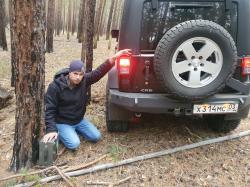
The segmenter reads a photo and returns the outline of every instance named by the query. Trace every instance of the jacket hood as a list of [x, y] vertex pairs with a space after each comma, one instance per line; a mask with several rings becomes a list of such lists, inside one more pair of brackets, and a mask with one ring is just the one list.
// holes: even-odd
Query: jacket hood
[[69, 74], [69, 68], [64, 68], [66, 69], [63, 69], [56, 73], [54, 77], [54, 82], [55, 82], [60, 85], [60, 87], [63, 91], [63, 89], [68, 87], [67, 80], [66, 82], [65, 76]]

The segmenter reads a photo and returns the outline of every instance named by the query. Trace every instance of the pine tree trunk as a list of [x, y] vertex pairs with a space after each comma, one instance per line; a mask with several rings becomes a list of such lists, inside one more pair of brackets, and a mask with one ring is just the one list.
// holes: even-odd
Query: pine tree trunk
[[99, 24], [99, 28], [98, 37], [98, 42], [99, 40], [99, 36], [102, 36], [102, 25], [104, 18], [104, 11], [106, 11], [105, 7], [106, 3], [106, 0], [104, 0], [104, 4], [102, 8], [101, 16], [101, 20]]
[[56, 2], [59, 2], [55, 0], [55, 5], [54, 18], [54, 28], [53, 32], [55, 37], [56, 37], [57, 31], [57, 16], [58, 10], [58, 6]]
[[106, 34], [106, 40], [108, 40], [110, 35], [110, 30], [111, 26], [112, 18], [113, 13], [114, 5], [115, 0], [112, 0], [110, 9], [108, 22]]
[[74, 35], [75, 29], [76, 27], [75, 26], [76, 18], [75, 20], [76, 10], [76, 0], [73, 0], [73, 4], [72, 15], [73, 13], [72, 18], [72, 29], [71, 34]]
[[84, 62], [86, 62], [86, 58], [87, 42], [87, 26], [88, 10], [88, 1], [86, 0], [84, 0], [84, 13], [82, 32], [82, 45], [81, 60]]
[[13, 26], [12, 21], [13, 23], [13, 19], [12, 16], [13, 18], [12, 11], [13, 13], [12, 8], [12, 4], [13, 0], [9, 0], [9, 11], [10, 15], [9, 13], [10, 17], [10, 32], [11, 40], [10, 38], [11, 42], [11, 70], [12, 74], [11, 79], [11, 86], [14, 87], [15, 87], [15, 78], [16, 80], [15, 76], [16, 78], [15, 69], [17, 68], [16, 65], [15, 50], [15, 46], [13, 44]]
[[[79, 37], [78, 39], [78, 43], [82, 43], [83, 39], [84, 29], [86, 29], [86, 24], [84, 23], [87, 23], [87, 19], [86, 15], [87, 17], [86, 11], [87, 13], [86, 9], [87, 10], [86, 4], [86, 0], [82, 0], [81, 3], [81, 8], [79, 14], [79, 18], [78, 33]], [[85, 56], [86, 52], [85, 51], [84, 56], [82, 53], [82, 58], [86, 59], [85, 58]], [[86, 46], [83, 48], [86, 49]]]
[[81, 31], [80, 31], [82, 27], [81, 16], [82, 9], [82, 5], [83, 1], [81, 0], [80, 0], [80, 4], [78, 18], [78, 26], [77, 35], [78, 43], [82, 43], [80, 42], [79, 41], [79, 35]]
[[6, 36], [5, 27], [6, 23], [5, 25], [5, 2], [4, 0], [0, 0], [0, 42], [2, 47], [4, 51], [8, 51]]
[[57, 35], [60, 36], [61, 29], [60, 24], [61, 26], [61, 11], [62, 7], [61, 0], [58, 0], [57, 15], [57, 29], [56, 27], [57, 31]]
[[[86, 71], [87, 73], [92, 71], [93, 63], [93, 40], [94, 28], [94, 24], [95, 8], [96, 0], [87, 0], [88, 4], [88, 12], [87, 29], [88, 27], [87, 34], [87, 42], [86, 59]], [[87, 104], [90, 104], [91, 94], [91, 86], [89, 86], [87, 90]]]
[[123, 9], [122, 5], [123, 7], [123, 0], [120, 0], [119, 5], [119, 7], [117, 19], [115, 24], [115, 28], [118, 29], [119, 29], [120, 25], [119, 22], [120, 24], [121, 17], [122, 7]]
[[47, 28], [47, 23], [48, 9], [48, 0], [45, 0], [45, 17], [46, 15], [45, 20], [45, 32]]
[[48, 18], [47, 22], [47, 26], [46, 41], [46, 52], [49, 53], [53, 52], [53, 39], [54, 25], [54, 21], [55, 15], [54, 17], [55, 11], [55, 0], [50, 0], [50, 4], [48, 8], [48, 14], [47, 18]]
[[7, 24], [8, 26], [10, 20], [9, 19], [9, 1], [7, 0], [5, 0], [5, 27], [7, 27]]
[[69, 37], [71, 29], [71, 10], [72, 0], [69, 0], [68, 13], [68, 18], [67, 25], [68, 23], [67, 34], [67, 38], [69, 41]]
[[102, 15], [102, 19], [100, 29], [100, 36], [102, 36], [104, 31], [104, 26], [106, 19], [106, 15], [108, 10], [107, 9], [108, 3], [106, 3], [108, 0], [105, 0], [104, 4], [105, 4], [104, 9], [104, 13], [103, 11], [104, 15]]
[[99, 27], [101, 15], [102, 6], [103, 2], [103, 0], [100, 0], [99, 5], [99, 9], [97, 14], [97, 18], [96, 22], [95, 31], [94, 49], [97, 48], [97, 40], [99, 33]]
[[117, 18], [117, 10], [118, 4], [118, 0], [114, 0], [116, 1], [115, 5], [115, 9], [114, 14], [112, 21], [112, 28], [111, 26], [112, 29], [116, 29], [115, 25]]
[[39, 139], [42, 137], [44, 124], [44, 95], [45, 91], [44, 87], [45, 77], [44, 73], [45, 69], [44, 65], [45, 61], [44, 46], [45, 24], [45, 18], [44, 14], [45, 8], [45, 0], [13, 0], [12, 4], [13, 38], [13, 43], [16, 50], [15, 57], [17, 64], [15, 71], [17, 76], [16, 83], [16, 120], [14, 140], [13, 155], [9, 169], [18, 172], [24, 169], [28, 170], [30, 168], [37, 162], [38, 158]]
[[64, 26], [66, 25], [65, 18], [65, 5], [66, 3], [64, 1], [64, 11], [63, 15], [64, 13], [63, 21], [63, 25], [62, 23], [63, 27], [63, 34], [64, 36], [64, 31], [66, 27]]

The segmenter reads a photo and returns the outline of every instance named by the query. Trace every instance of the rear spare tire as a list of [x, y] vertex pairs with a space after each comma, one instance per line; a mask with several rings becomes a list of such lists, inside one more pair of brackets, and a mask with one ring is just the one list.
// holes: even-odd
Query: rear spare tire
[[226, 82], [233, 74], [235, 70], [237, 61], [237, 50], [232, 37], [224, 28], [214, 22], [203, 20], [195, 20], [181, 23], [168, 31], [159, 42], [155, 51], [154, 62], [154, 69], [157, 79], [165, 90], [176, 97], [179, 98], [190, 101], [195, 101], [207, 98], [215, 94], [225, 87]]

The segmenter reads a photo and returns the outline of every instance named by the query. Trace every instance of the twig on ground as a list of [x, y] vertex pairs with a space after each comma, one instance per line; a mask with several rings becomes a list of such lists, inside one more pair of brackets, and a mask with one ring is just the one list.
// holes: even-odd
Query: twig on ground
[[70, 167], [67, 165], [59, 167], [58, 167], [60, 170]]
[[31, 168], [33, 169], [45, 169], [51, 166], [42, 166], [36, 165]]
[[10, 146], [7, 151], [1, 153], [0, 156], [8, 152], [13, 146]]
[[183, 171], [182, 171], [177, 183], [177, 187], [179, 183], [183, 173]]
[[117, 185], [130, 179], [131, 179], [131, 176], [130, 176], [126, 178], [116, 182], [105, 182], [93, 181], [89, 181], [85, 182], [88, 184], [99, 185]]
[[142, 163], [143, 159], [142, 159], [138, 165], [137, 167], [138, 169], [141, 163]]
[[[46, 171], [53, 169], [55, 169], [59, 174], [70, 186], [75, 186], [66, 178], [69, 178], [69, 176], [68, 176], [62, 172], [61, 172], [59, 168], [55, 166], [53, 166], [46, 168], [46, 169], [34, 172], [28, 173], [31, 175], [32, 175], [45, 172]], [[0, 179], [0, 181], [3, 181], [14, 178], [26, 176], [28, 174], [19, 174], [17, 175], [12, 175], [12, 176]], [[30, 182], [29, 186], [31, 184]]]
[[68, 161], [65, 161], [57, 164], [55, 164], [58, 168], [58, 166], [62, 166], [66, 164], [67, 164]]
[[83, 164], [86, 163], [88, 157], [86, 157], [85, 162], [84, 160]]
[[[163, 151], [158, 152], [144, 155], [143, 156], [139, 156], [125, 160], [123, 160], [114, 164], [115, 163], [110, 163], [97, 166], [87, 169], [71, 172], [65, 174], [70, 177], [75, 176], [83, 175], [84, 174], [93, 172], [109, 168], [111, 168], [131, 163], [139, 161], [157, 157], [185, 150], [199, 147], [207, 145], [214, 143], [222, 142], [224, 141], [233, 139], [248, 135], [250, 134], [250, 130], [231, 135], [218, 138], [200, 142], [170, 149]], [[60, 174], [55, 176], [47, 177], [39, 181], [40, 183], [44, 183], [55, 180], [59, 179], [61, 178]], [[26, 184], [17, 185], [16, 187], [26, 187], [31, 183], [24, 183]], [[4, 179], [0, 179], [1, 182]]]
[[2, 136], [6, 136], [15, 134], [15, 132], [10, 132], [12, 133], [2, 134], [0, 135]]
[[57, 156], [60, 156], [66, 151], [67, 147], [63, 147], [61, 151], [58, 153], [57, 152]]
[[187, 127], [183, 125], [183, 127], [187, 129], [190, 134], [198, 138], [203, 139], [201, 137], [191, 132]]
[[55, 165], [58, 165], [56, 164], [59, 159], [59, 155], [60, 156], [65, 152], [66, 148], [65, 146], [58, 154], [57, 152], [57, 157], [54, 162]]
[[76, 166], [70, 167], [61, 171], [66, 172], [78, 170], [86, 167], [98, 162], [99, 161], [105, 158], [107, 155], [103, 155], [103, 156], [91, 162], [86, 163], [79, 166]]
[[117, 185], [128, 180], [132, 178], [131, 176], [130, 176], [126, 178], [114, 183], [114, 185]]
[[6, 144], [4, 143], [5, 144], [0, 144], [0, 147], [4, 146]]
[[38, 181], [34, 181], [33, 183], [28, 186], [29, 187], [31, 187], [35, 185]]

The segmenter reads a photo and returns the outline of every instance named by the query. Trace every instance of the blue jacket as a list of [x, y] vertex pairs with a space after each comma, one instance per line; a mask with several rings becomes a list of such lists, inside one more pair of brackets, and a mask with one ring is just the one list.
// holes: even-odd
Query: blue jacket
[[100, 80], [112, 67], [108, 59], [106, 61], [93, 71], [85, 74], [82, 81], [71, 90], [70, 90], [65, 78], [65, 76], [69, 74], [69, 69], [67, 68], [60, 71], [56, 73], [54, 77], [54, 81], [49, 85], [46, 95], [46, 111], [45, 115], [46, 133], [53, 132], [57, 132], [57, 128], [56, 124], [62, 124], [75, 125], [80, 122], [83, 118], [86, 111], [86, 95], [87, 87], [96, 82]]

